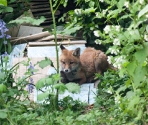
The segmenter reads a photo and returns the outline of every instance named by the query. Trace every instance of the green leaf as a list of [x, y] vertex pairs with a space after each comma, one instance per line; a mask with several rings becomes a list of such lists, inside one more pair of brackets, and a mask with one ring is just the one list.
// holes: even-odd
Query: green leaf
[[143, 112], [141, 108], [138, 112], [138, 114], [136, 118], [135, 117], [135, 121], [141, 120]]
[[134, 108], [137, 103], [138, 105], [140, 98], [137, 96], [133, 96], [133, 98], [129, 100], [129, 103], [127, 109], [130, 110]]
[[140, 86], [141, 86], [141, 82], [143, 81], [145, 76], [147, 72], [147, 68], [146, 67], [138, 66], [135, 71], [133, 75], [133, 78], [134, 84], [136, 88]]
[[45, 57], [45, 60], [43, 60], [39, 62], [38, 63], [40, 68], [42, 68], [42, 69], [50, 65], [51, 66], [53, 66], [53, 63], [49, 58]]
[[3, 119], [7, 118], [7, 113], [5, 111], [1, 110], [0, 111], [0, 118]]
[[134, 61], [130, 62], [127, 66], [127, 70], [130, 75], [133, 76], [133, 74], [137, 66], [136, 63], [135, 59]]
[[0, 84], [0, 93], [1, 93], [5, 92], [7, 88], [4, 84]]
[[45, 100], [47, 97], [48, 99], [49, 93], [47, 92], [43, 93], [42, 93], [37, 96], [37, 100], [40, 101]]
[[57, 83], [59, 84], [56, 84], [53, 86], [54, 88], [60, 90], [58, 91], [63, 93], [67, 88], [63, 83], [62, 83]]
[[69, 92], [74, 93], [79, 93], [80, 91], [80, 86], [78, 84], [74, 83], [70, 83], [66, 84], [66, 86]]
[[95, 10], [92, 6], [91, 8], [87, 9], [84, 10], [84, 13], [87, 14], [94, 13], [96, 9]]
[[60, 74], [53, 74], [52, 77], [54, 80], [56, 82], [61, 80], [61, 78]]
[[8, 50], [7, 51], [9, 55], [12, 51], [12, 46], [10, 42], [8, 42], [7, 46], [8, 44]]
[[5, 73], [4, 72], [0, 72], [0, 79], [4, 79], [5, 75]]
[[146, 28], [147, 34], [148, 32], [148, 26], [147, 24]]
[[12, 7], [8, 7], [0, 5], [0, 13], [9, 12], [13, 12], [13, 8]]
[[137, 30], [133, 30], [129, 31], [130, 34], [133, 39], [137, 40], [141, 39], [140, 35], [139, 30], [135, 29]]
[[41, 16], [40, 19], [35, 19], [31, 17], [22, 17], [21, 19], [17, 19], [9, 22], [10, 23], [15, 23], [20, 24], [25, 23], [29, 23], [33, 25], [37, 25], [38, 26], [46, 20], [45, 17]]
[[96, 2], [90, 1], [89, 4], [90, 7], [94, 7], [95, 3]]
[[23, 60], [21, 63], [22, 64], [25, 66], [29, 66], [29, 61], [27, 61], [27, 62]]
[[40, 79], [38, 82], [37, 82], [35, 86], [36, 86], [36, 90], [37, 89], [43, 88], [46, 81], [45, 82], [45, 78]]
[[49, 85], [53, 85], [54, 83], [53, 79], [51, 78], [46, 78], [45, 81], [46, 84]]
[[0, 5], [3, 4], [1, 5], [7, 6], [7, 0], [2, 0], [0, 1]]
[[125, 1], [126, 0], [120, 0], [117, 4], [118, 9], [120, 9], [121, 10], [124, 5]]
[[144, 48], [142, 49], [137, 51], [134, 55], [139, 64], [142, 65], [146, 59], [147, 55], [146, 48]]
[[139, 12], [138, 17], [139, 18], [148, 12], [148, 4]]
[[82, 28], [82, 26], [78, 26], [72, 27], [72, 25], [69, 26], [65, 28], [67, 29], [65, 29], [60, 33], [62, 34], [69, 35], [73, 33], [74, 33]]
[[120, 86], [120, 87], [117, 91], [119, 94], [121, 91], [125, 91], [126, 87], [127, 88], [124, 84], [124, 86]]
[[131, 84], [132, 80], [130, 79], [128, 79], [125, 83], [127, 87]]

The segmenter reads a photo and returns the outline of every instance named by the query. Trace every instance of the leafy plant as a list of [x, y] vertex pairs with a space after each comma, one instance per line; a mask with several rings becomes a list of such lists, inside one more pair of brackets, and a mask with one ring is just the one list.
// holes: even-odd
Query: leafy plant
[[[120, 101], [120, 107], [124, 113], [133, 118], [133, 122], [145, 124], [146, 123], [147, 111], [145, 107], [147, 107], [147, 79], [147, 73], [148, 75], [147, 68], [148, 47], [147, 44], [147, 14], [147, 6], [145, 2], [141, 3], [141, 1], [131, 1], [133, 2], [121, 0], [119, 2], [115, 1], [113, 3], [105, 1], [108, 5], [109, 4], [106, 10], [105, 9], [107, 18], [106, 22], [112, 22], [112, 24], [106, 25], [106, 26], [103, 31], [97, 29], [94, 33], [96, 37], [99, 37], [96, 41], [97, 44], [110, 44], [109, 48], [107, 52], [107, 53], [111, 55], [108, 57], [108, 61], [113, 64], [113, 66], [119, 69], [119, 74], [121, 78], [123, 78], [125, 74], [129, 76], [128, 80], [116, 91], [116, 94]], [[131, 88], [131, 90], [130, 91], [126, 93], [126, 95], [122, 97], [122, 91], [124, 91], [129, 88]], [[111, 21], [115, 18], [118, 24], [118, 25], [115, 23]], [[122, 25], [122, 22], [124, 22], [127, 20], [128, 23]], [[115, 8], [112, 11], [111, 8]], [[127, 16], [127, 12], [129, 13]]]

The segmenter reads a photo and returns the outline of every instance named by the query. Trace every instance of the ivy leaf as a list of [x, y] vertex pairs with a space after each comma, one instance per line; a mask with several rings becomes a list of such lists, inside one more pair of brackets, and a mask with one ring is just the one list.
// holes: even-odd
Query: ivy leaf
[[33, 25], [37, 25], [37, 26], [44, 22], [45, 21], [45, 17], [41, 16], [39, 19], [35, 19], [31, 17], [23, 17], [20, 19], [14, 20], [9, 22], [11, 23], [15, 23], [20, 24], [25, 23], [29, 23]]
[[138, 17], [139, 18], [148, 12], [148, 4], [139, 12]]
[[80, 86], [78, 84], [74, 83], [70, 83], [66, 84], [66, 86], [69, 92], [74, 93], [79, 93], [80, 91]]
[[0, 118], [4, 119], [7, 118], [7, 113], [5, 111], [1, 110], [0, 111]]
[[43, 69], [44, 68], [48, 66], [48, 65], [53, 66], [53, 63], [49, 58], [45, 57], [45, 60], [43, 60], [37, 63], [38, 65], [39, 63], [39, 67]]

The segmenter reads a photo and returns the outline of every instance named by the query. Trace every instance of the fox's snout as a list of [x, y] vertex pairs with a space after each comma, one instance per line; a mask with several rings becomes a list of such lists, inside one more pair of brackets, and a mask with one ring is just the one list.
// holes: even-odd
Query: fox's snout
[[62, 61], [61, 64], [62, 71], [65, 71], [63, 72], [68, 73], [72, 71], [73, 70], [73, 66], [70, 64]]
[[64, 69], [64, 72], [68, 73], [69, 72], [72, 70], [68, 69]]

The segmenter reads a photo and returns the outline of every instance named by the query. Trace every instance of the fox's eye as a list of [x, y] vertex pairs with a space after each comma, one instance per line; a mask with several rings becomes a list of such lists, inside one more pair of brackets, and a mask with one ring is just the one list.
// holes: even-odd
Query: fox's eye
[[63, 64], [66, 64], [64, 63], [66, 62], [62, 61]]
[[73, 64], [75, 62], [70, 62], [70, 64]]

